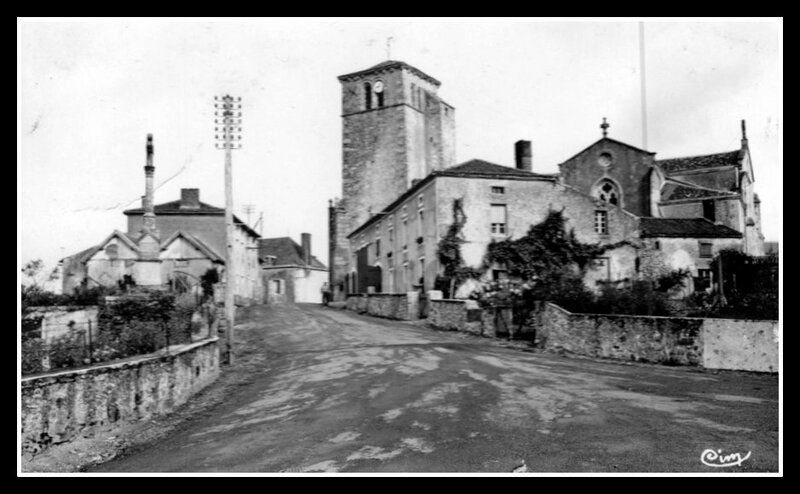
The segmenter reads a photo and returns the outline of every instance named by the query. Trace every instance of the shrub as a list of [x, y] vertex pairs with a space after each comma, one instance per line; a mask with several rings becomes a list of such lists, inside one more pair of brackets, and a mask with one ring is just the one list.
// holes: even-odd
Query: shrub
[[41, 372], [44, 370], [43, 365], [43, 360], [46, 354], [43, 341], [38, 338], [33, 338], [29, 339], [23, 339], [21, 350], [22, 357], [21, 370], [23, 375], [28, 374]]

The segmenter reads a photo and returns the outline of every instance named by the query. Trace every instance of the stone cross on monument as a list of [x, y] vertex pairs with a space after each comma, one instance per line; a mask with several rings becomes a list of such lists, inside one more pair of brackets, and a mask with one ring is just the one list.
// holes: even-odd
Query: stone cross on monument
[[607, 131], [607, 130], [610, 126], [611, 125], [606, 122], [606, 117], [603, 117], [603, 122], [600, 126], [601, 130], [602, 128], [603, 137], [606, 137], [608, 132]]

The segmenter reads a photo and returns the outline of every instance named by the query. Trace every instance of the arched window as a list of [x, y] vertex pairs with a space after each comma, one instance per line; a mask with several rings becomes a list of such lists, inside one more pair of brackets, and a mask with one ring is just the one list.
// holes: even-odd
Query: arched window
[[377, 107], [381, 109], [384, 105], [384, 99], [385, 89], [383, 81], [379, 80], [374, 83], [373, 90], [376, 93]]
[[614, 205], [620, 205], [621, 201], [621, 195], [618, 187], [612, 180], [604, 179], [596, 184], [593, 195], [599, 199]]
[[372, 107], [372, 90], [371, 85], [369, 82], [365, 82], [364, 85], [365, 108], [367, 110], [371, 109]]

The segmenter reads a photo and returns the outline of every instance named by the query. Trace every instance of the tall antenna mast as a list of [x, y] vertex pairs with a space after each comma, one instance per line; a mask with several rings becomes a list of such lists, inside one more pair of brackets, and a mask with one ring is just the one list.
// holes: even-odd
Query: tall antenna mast
[[233, 351], [233, 339], [235, 308], [234, 303], [234, 285], [236, 279], [234, 273], [234, 233], [232, 187], [232, 149], [241, 149], [241, 97], [235, 98], [229, 95], [219, 97], [215, 96], [215, 118], [215, 124], [219, 125], [215, 129], [216, 149], [225, 149], [225, 188], [226, 206], [225, 211], [226, 233], [225, 292], [226, 337], [227, 357], [227, 364], [232, 364], [234, 360]]
[[646, 85], [645, 62], [644, 22], [640, 20], [639, 25], [640, 57], [641, 94], [642, 126], [642, 148], [646, 150], [648, 149], [647, 136], [647, 112]]
[[391, 43], [393, 39], [393, 37], [387, 37], [386, 45], [387, 59], [387, 60], [391, 60]]

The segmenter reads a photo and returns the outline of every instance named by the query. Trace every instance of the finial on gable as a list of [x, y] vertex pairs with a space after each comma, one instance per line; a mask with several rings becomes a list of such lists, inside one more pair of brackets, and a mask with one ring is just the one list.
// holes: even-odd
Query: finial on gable
[[604, 138], [607, 137], [607, 130], [610, 126], [611, 125], [607, 123], [606, 118], [607, 117], [603, 117], [603, 122], [600, 126], [600, 127], [602, 130], [603, 136]]

